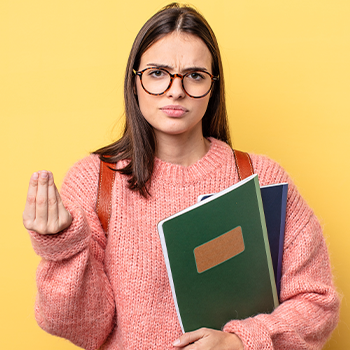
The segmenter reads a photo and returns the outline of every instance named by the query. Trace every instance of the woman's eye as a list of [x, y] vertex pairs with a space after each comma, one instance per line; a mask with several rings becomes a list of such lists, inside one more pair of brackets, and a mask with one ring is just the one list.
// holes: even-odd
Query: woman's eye
[[191, 72], [190, 74], [189, 72], [189, 76], [188, 74], [189, 78], [190, 78], [194, 80], [200, 80], [204, 79], [204, 75], [202, 73], [198, 72]]
[[164, 71], [160, 70], [151, 70], [149, 73], [150, 76], [153, 77], [158, 78], [163, 77], [167, 74]]

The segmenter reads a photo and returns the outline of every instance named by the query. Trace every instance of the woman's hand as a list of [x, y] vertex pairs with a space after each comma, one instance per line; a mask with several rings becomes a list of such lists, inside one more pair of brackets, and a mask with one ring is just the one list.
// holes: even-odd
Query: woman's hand
[[30, 180], [26, 203], [23, 215], [23, 223], [26, 229], [34, 231], [40, 234], [54, 234], [59, 232], [70, 226], [72, 219], [71, 215], [64, 206], [58, 191], [55, 185], [52, 173], [44, 170], [39, 172], [33, 173]]
[[244, 350], [243, 344], [238, 336], [232, 333], [228, 333], [216, 330], [204, 328], [202, 328], [195, 331], [186, 333], [184, 334], [173, 343], [173, 346], [179, 349], [186, 350]]

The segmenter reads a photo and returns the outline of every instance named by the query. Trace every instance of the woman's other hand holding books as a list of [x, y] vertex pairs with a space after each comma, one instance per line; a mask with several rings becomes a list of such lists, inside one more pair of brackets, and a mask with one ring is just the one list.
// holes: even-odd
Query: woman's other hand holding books
[[173, 343], [173, 346], [178, 349], [185, 350], [243, 350], [244, 348], [242, 343], [240, 339], [236, 334], [223, 332], [221, 331], [206, 328], [202, 328], [195, 331], [185, 333]]

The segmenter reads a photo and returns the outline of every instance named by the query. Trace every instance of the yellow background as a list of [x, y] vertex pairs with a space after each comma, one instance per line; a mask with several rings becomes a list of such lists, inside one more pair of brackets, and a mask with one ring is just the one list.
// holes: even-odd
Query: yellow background
[[[21, 219], [29, 177], [32, 172], [42, 169], [52, 169], [59, 185], [68, 168], [76, 161], [90, 152], [110, 142], [120, 134], [123, 108], [122, 92], [124, 67], [134, 38], [143, 23], [167, 2], [158, 0], [145, 1], [39, 0], [0, 0], [0, 84], [1, 152], [3, 164], [1, 168], [0, 195], [1, 234], [0, 253], [1, 282], [0, 291], [0, 349], [64, 350], [77, 348], [67, 341], [46, 334], [35, 323], [33, 309], [35, 294], [35, 270], [39, 260], [32, 250], [28, 236], [22, 226]], [[206, 17], [216, 34], [222, 51], [227, 89], [227, 98], [232, 137], [236, 148], [269, 155], [285, 167], [323, 224], [334, 270], [335, 282], [343, 297], [340, 323], [326, 347], [333, 350], [350, 349], [349, 333], [350, 317], [348, 302], [350, 295], [349, 166], [350, 134], [350, 0], [245, 0], [239, 1], [203, 0], [192, 2]]]

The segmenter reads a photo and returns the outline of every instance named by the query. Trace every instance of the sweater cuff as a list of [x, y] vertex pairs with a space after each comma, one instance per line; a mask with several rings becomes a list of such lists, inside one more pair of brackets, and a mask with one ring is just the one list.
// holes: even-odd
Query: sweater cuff
[[246, 318], [248, 319], [237, 321], [239, 320], [235, 320], [228, 322], [224, 327], [222, 331], [236, 334], [241, 340], [244, 346], [244, 350], [262, 350], [260, 349], [269, 350], [273, 350], [273, 346], [272, 341], [269, 334], [267, 330], [261, 322], [255, 319], [251, 318]]
[[74, 255], [83, 250], [88, 246], [90, 237], [90, 230], [85, 216], [82, 210], [78, 208], [74, 208], [74, 210], [70, 211], [72, 218], [72, 223], [68, 228], [56, 234], [43, 235], [33, 231], [28, 231], [30, 235], [32, 244], [35, 252], [40, 256], [45, 259], [53, 261], [60, 261], [69, 258]]

